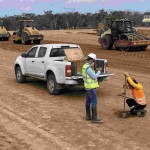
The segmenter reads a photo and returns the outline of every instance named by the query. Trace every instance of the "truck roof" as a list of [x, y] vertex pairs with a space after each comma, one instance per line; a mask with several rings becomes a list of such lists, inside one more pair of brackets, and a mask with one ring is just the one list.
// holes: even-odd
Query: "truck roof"
[[[70, 46], [70, 47], [81, 47], [78, 45], [77, 44], [68, 44], [67, 43], [65, 44], [63, 43], [62, 45], [60, 42], [59, 44], [40, 44], [40, 45], [38, 45], [39, 46], [53, 47], [53, 48], [58, 48], [62, 46]], [[37, 46], [37, 45], [36, 46]]]

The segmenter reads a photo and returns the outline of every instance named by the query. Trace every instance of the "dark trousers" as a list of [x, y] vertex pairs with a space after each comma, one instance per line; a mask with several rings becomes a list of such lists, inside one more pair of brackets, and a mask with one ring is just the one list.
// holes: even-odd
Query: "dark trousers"
[[[126, 100], [126, 102], [131, 109], [131, 111], [144, 109], [146, 106], [147, 105], [141, 105], [137, 103], [134, 99], [130, 98]], [[132, 106], [133, 108], [131, 108]], [[133, 107], [133, 106], [134, 106], [135, 107]]]
[[89, 89], [91, 90], [86, 90], [86, 107], [90, 107], [90, 104], [92, 104], [92, 108], [96, 108], [97, 104], [97, 100], [96, 89]]

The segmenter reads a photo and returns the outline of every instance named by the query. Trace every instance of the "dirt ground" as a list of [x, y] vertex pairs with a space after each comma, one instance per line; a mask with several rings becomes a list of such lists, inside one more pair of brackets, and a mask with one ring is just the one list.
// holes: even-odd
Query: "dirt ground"
[[[150, 98], [150, 47], [145, 51], [138, 51], [126, 52], [114, 50], [102, 50], [98, 42], [96, 32], [91, 29], [88, 30], [69, 30], [41, 31], [45, 36], [45, 40], [41, 43], [76, 43], [80, 45], [83, 51], [85, 56], [89, 53], [92, 52], [96, 53], [98, 58], [104, 58], [108, 60], [109, 64], [109, 72], [113, 72], [114, 76], [110, 77], [108, 81], [102, 82], [97, 90], [98, 98], [98, 115], [103, 119], [104, 123], [97, 125], [87, 121], [85, 121], [85, 91], [81, 88], [75, 88], [64, 90], [60, 95], [54, 96], [48, 93], [45, 82], [42, 82], [34, 80], [28, 80], [28, 83], [20, 84], [16, 83], [13, 65], [16, 58], [22, 52], [26, 52], [32, 45], [25, 45], [13, 44], [11, 39], [7, 42], [1, 41], [0, 44], [0, 119], [0, 150], [58, 150], [62, 149], [67, 150], [106, 150], [110, 149], [115, 150], [150, 150], [150, 114], [149, 116], [150, 109], [148, 104], [147, 109], [147, 115], [144, 117], [128, 117], [125, 119], [121, 118], [121, 113], [123, 110], [123, 104], [124, 98], [117, 95], [123, 92], [124, 77], [123, 73], [126, 72], [135, 77], [143, 85], [148, 102]], [[141, 32], [146, 33], [150, 36], [150, 29], [140, 29]], [[127, 106], [125, 110], [129, 110]]]

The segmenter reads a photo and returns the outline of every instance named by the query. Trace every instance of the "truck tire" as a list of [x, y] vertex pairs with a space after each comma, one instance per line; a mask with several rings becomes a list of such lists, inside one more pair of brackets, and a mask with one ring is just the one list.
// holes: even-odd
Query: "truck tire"
[[101, 45], [103, 49], [107, 50], [111, 50], [113, 46], [113, 42], [111, 36], [109, 35], [104, 35], [106, 36], [102, 37], [101, 41]]
[[58, 85], [56, 81], [56, 79], [54, 75], [49, 75], [47, 79], [47, 87], [50, 94], [55, 95], [59, 94], [60, 93], [60, 89], [58, 89]]
[[41, 40], [34, 40], [33, 43], [36, 44], [40, 44]]
[[26, 80], [26, 76], [22, 74], [22, 72], [20, 66], [18, 66], [17, 68], [16, 66], [15, 73], [16, 77], [16, 81], [19, 83], [24, 83]]

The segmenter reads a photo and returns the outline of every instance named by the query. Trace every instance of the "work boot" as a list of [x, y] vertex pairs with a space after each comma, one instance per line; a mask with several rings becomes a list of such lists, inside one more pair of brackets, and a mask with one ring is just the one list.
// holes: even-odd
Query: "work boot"
[[102, 123], [102, 120], [98, 118], [97, 117], [97, 108], [95, 107], [96, 108], [92, 108], [92, 123]]
[[135, 110], [131, 109], [129, 113], [129, 115], [134, 116], [138, 115], [137, 114], [137, 112]]
[[145, 115], [147, 111], [145, 109], [141, 110], [140, 118], [141, 117], [145, 117]]
[[87, 121], [91, 120], [91, 117], [90, 106], [86, 106], [86, 119]]

